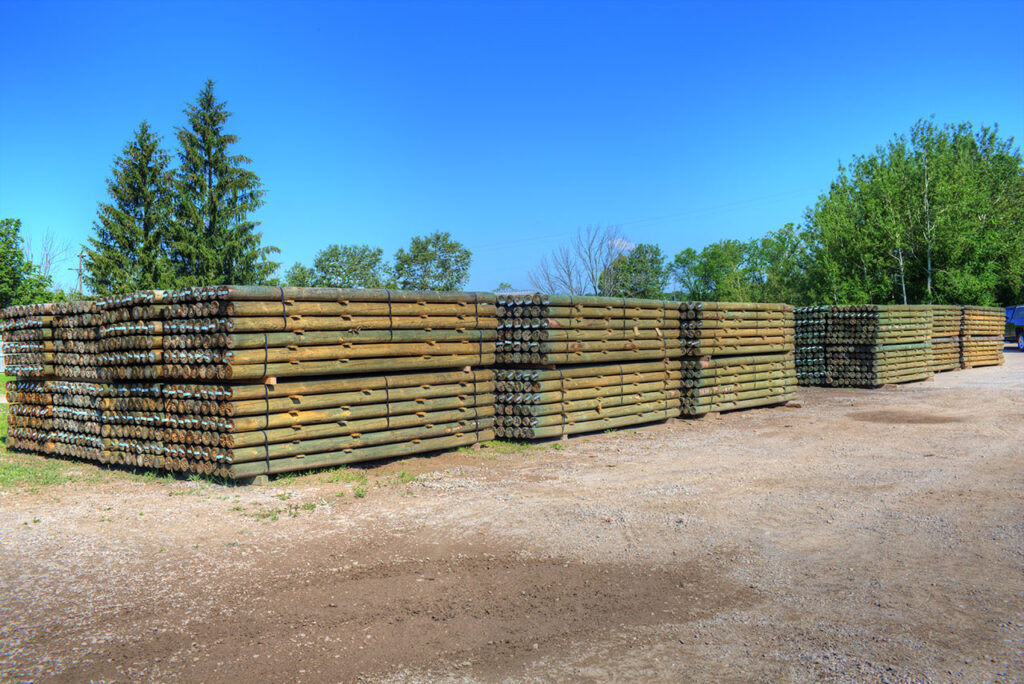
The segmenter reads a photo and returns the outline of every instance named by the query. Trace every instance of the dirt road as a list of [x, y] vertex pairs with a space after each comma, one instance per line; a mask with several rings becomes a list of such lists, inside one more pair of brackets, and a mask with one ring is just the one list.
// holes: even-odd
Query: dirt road
[[693, 680], [1024, 681], [1024, 355], [1008, 351], [1006, 366], [941, 374], [932, 381], [876, 391], [802, 389], [799, 408], [759, 410], [518, 449], [504, 445], [289, 479], [258, 488], [227, 488], [200, 482], [142, 479], [78, 465], [64, 484], [0, 489], [0, 680], [308, 681]]

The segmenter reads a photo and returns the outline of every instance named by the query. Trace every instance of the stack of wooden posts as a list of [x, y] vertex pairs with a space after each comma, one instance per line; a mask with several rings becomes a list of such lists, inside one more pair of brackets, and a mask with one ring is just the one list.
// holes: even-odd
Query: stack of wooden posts
[[679, 312], [677, 303], [660, 300], [538, 294], [498, 295], [498, 345], [497, 364], [502, 365], [551, 365], [622, 362], [679, 357]]
[[925, 379], [933, 374], [931, 343], [931, 308], [926, 305], [850, 305], [831, 307], [826, 336], [826, 360], [829, 384], [839, 386], [874, 387], [890, 383], [899, 383]]
[[62, 306], [59, 319], [51, 309], [30, 309], [5, 319], [4, 336], [22, 338], [45, 322], [63, 345], [56, 365], [52, 361], [35, 374], [20, 372], [37, 357], [14, 359], [19, 381], [12, 384], [12, 447], [110, 463], [241, 478], [431, 451], [493, 439], [494, 397], [493, 365], [497, 327], [495, 299], [491, 294], [325, 289], [212, 287], [170, 292], [140, 292], [99, 301]]
[[512, 439], [542, 439], [665, 420], [679, 415], [681, 374], [679, 360], [662, 359], [657, 361], [611, 364], [562, 365], [556, 368], [505, 369], [496, 371], [496, 402], [498, 414], [495, 419], [497, 436]]
[[53, 319], [56, 305], [51, 303], [7, 307], [0, 312], [0, 339], [7, 374], [13, 375], [24, 379], [49, 377], [53, 375], [55, 363]]
[[98, 354], [99, 350], [99, 326], [101, 316], [95, 303], [91, 301], [75, 301], [55, 304], [55, 314], [53, 320], [53, 329], [55, 357], [54, 376], [61, 378], [80, 380], [99, 380]]
[[656, 421], [679, 415], [679, 359], [681, 353], [678, 303], [659, 300], [537, 294], [498, 295], [498, 365], [498, 389], [496, 426], [498, 436], [521, 439], [539, 439]]
[[50, 421], [12, 429], [13, 447], [105, 463], [155, 468], [238, 479], [451, 448], [493, 438], [493, 371], [457, 369], [437, 372], [299, 379], [272, 384], [211, 384], [93, 383], [52, 380], [39, 383], [11, 383], [12, 414], [44, 417], [34, 407], [47, 407]]
[[683, 379], [682, 414], [690, 416], [785, 403], [794, 398], [797, 383], [794, 351], [795, 345], [795, 319], [793, 307], [785, 304], [765, 303], [685, 302], [680, 305], [682, 333], [687, 354], [682, 363]]
[[469, 366], [486, 367], [494, 363], [497, 318], [493, 294], [338, 289], [222, 286], [163, 293], [151, 292], [100, 300], [99, 305], [103, 312], [101, 374], [104, 379], [175, 379], [217, 381], [336, 374], [386, 372]]
[[1006, 319], [1004, 310], [996, 307], [972, 306], [963, 306], [961, 312], [960, 345], [960, 366], [965, 369], [978, 366], [999, 365], [1004, 364], [1004, 331]]
[[829, 307], [825, 306], [799, 307], [794, 311], [795, 325], [795, 361], [798, 384], [806, 386], [822, 386], [827, 384], [827, 372], [825, 354], [825, 344], [827, 329]]
[[932, 335], [931, 340], [933, 364], [933, 372], [943, 372], [960, 368], [960, 339], [961, 313], [962, 307], [958, 305], [932, 305]]

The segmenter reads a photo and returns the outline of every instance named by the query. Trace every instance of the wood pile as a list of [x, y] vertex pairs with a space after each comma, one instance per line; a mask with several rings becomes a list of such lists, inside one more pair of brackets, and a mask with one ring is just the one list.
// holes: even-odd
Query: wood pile
[[931, 343], [931, 310], [929, 306], [873, 305], [844, 305], [829, 307], [825, 336], [826, 384], [833, 386], [874, 387], [890, 383], [899, 383], [925, 379], [933, 374]]
[[963, 306], [961, 310], [960, 345], [960, 367], [965, 369], [980, 366], [1004, 364], [1004, 330], [1006, 319], [1004, 310], [996, 307], [970, 306]]
[[823, 386], [828, 384], [825, 351], [825, 345], [829, 310], [828, 306], [799, 307], [794, 311], [795, 325], [795, 361], [798, 384], [805, 386]]
[[961, 313], [962, 307], [958, 305], [932, 305], [932, 343], [933, 372], [942, 372], [960, 368], [960, 341]]
[[55, 362], [53, 324], [55, 304], [47, 303], [9, 307], [0, 311], [0, 339], [7, 374], [23, 378], [41, 378], [53, 375]]
[[5, 353], [10, 345], [47, 344], [46, 350], [10, 348], [18, 381], [11, 384], [11, 447], [102, 462], [222, 476], [236, 479], [444, 449], [493, 438], [494, 402], [493, 364], [497, 329], [493, 294], [395, 292], [379, 290], [213, 287], [169, 292], [142, 292], [103, 300], [6, 312], [2, 330]]
[[797, 383], [795, 357], [795, 317], [793, 307], [785, 304], [760, 303], [685, 302], [680, 305], [682, 333], [687, 354], [682, 365], [684, 381], [681, 414], [689, 416], [785, 403], [794, 398]]
[[678, 303], [656, 300], [528, 293], [498, 296], [497, 410], [496, 433], [501, 437], [516, 439], [542, 439], [656, 421], [679, 415], [679, 357], [683, 354], [680, 338]]
[[542, 439], [622, 427], [658, 421], [678, 416], [680, 411], [680, 361], [664, 359], [656, 361], [613, 364], [565, 365], [550, 369], [532, 368], [499, 369], [495, 371], [497, 415], [495, 419], [495, 432], [498, 437], [513, 439]]
[[659, 300], [539, 294], [498, 295], [498, 322], [497, 365], [550, 365], [625, 362], [679, 357], [679, 303]]

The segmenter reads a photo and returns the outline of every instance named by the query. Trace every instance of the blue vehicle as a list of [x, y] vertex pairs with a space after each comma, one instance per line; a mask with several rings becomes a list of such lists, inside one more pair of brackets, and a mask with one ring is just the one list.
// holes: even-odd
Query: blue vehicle
[[1017, 347], [1020, 351], [1024, 351], [1024, 305], [1006, 307], [1006, 320], [1005, 337], [1006, 341], [1016, 342]]

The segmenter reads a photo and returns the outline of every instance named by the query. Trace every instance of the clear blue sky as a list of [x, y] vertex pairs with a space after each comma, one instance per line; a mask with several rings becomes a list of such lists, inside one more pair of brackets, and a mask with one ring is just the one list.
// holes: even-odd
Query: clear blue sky
[[210, 77], [234, 114], [229, 124], [269, 192], [258, 216], [266, 243], [280, 246], [282, 263], [308, 262], [328, 243], [370, 243], [390, 254], [416, 234], [447, 230], [473, 250], [471, 289], [493, 289], [502, 281], [527, 288], [527, 273], [541, 257], [586, 224], [619, 225], [632, 242], [656, 242], [669, 254], [724, 238], [748, 238], [797, 220], [834, 176], [838, 164], [908, 129], [918, 117], [999, 125], [1005, 136], [1024, 135], [1024, 3], [514, 2], [18, 2], [0, 1], [0, 216], [22, 218], [26, 233], [37, 241], [46, 230], [77, 245], [88, 237], [113, 161], [142, 119], [148, 119], [172, 149], [187, 104]]

